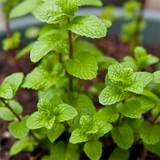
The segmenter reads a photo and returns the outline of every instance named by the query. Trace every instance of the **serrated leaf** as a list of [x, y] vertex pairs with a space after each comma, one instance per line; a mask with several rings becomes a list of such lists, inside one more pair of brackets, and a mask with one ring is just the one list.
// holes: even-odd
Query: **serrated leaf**
[[36, 67], [34, 70], [25, 77], [23, 82], [21, 86], [23, 88], [33, 89], [38, 90], [44, 90], [44, 91], [49, 89], [49, 88], [55, 84], [56, 78], [51, 76], [52, 75], [41, 67]]
[[10, 84], [6, 83], [3, 83], [0, 87], [0, 97], [1, 97], [5, 99], [12, 99], [13, 97], [13, 92], [11, 87]]
[[152, 81], [153, 77], [154, 76], [150, 73], [146, 72], [134, 72], [132, 81], [134, 82], [138, 81], [142, 81], [143, 85], [143, 87], [144, 87]]
[[143, 92], [143, 87], [144, 89], [142, 81], [135, 81], [137, 82], [133, 82], [131, 85], [124, 88], [124, 91], [129, 91], [134, 93], [138, 93], [136, 94], [141, 93]]
[[87, 16], [78, 16], [73, 19], [71, 23], [68, 24], [68, 29], [72, 31], [72, 32], [81, 36], [84, 36], [92, 38], [101, 38], [106, 36], [107, 31], [106, 24], [100, 19], [93, 15], [89, 15]]
[[118, 120], [119, 116], [119, 114], [115, 106], [116, 105], [110, 105], [112, 106], [107, 106], [103, 108], [102, 108], [95, 113], [94, 116], [94, 121], [96, 122], [100, 121], [103, 122], [101, 121], [108, 122], [116, 122], [114, 121]]
[[98, 140], [94, 140], [90, 141], [86, 143], [85, 143], [84, 147], [84, 151], [87, 156], [92, 160], [99, 160], [102, 155], [102, 146], [103, 146], [101, 142]]
[[122, 149], [118, 147], [114, 149], [110, 155], [108, 159], [109, 160], [128, 160], [130, 155], [130, 153], [127, 149], [127, 151]]
[[97, 74], [98, 67], [95, 57], [90, 54], [91, 53], [85, 52], [81, 52], [77, 55], [75, 55], [73, 59], [68, 59], [65, 64], [66, 65], [66, 69], [68, 73], [78, 78], [86, 80], [91, 80], [95, 78], [96, 78]]
[[67, 143], [69, 144], [64, 143], [66, 142], [60, 141], [59, 142], [54, 144], [53, 147], [53, 149], [51, 151], [50, 159], [46, 159], [49, 160], [79, 160], [79, 149], [78, 145]]
[[9, 155], [12, 156], [17, 154], [21, 152], [22, 151], [29, 151], [30, 152], [34, 150], [34, 141], [28, 137], [25, 137], [25, 138], [18, 141], [13, 144], [10, 150]]
[[62, 122], [72, 119], [76, 116], [78, 115], [76, 114], [78, 114], [76, 109], [73, 107], [69, 105], [65, 104], [61, 104], [57, 106], [54, 111], [55, 112], [56, 120], [56, 121], [61, 122]]
[[95, 6], [100, 7], [104, 4], [100, 1], [102, 0], [82, 0], [82, 6]]
[[25, 116], [22, 121], [17, 121], [10, 123], [8, 129], [9, 127], [9, 130], [12, 135], [13, 136], [18, 139], [22, 139], [27, 136], [28, 132], [29, 132], [29, 128], [27, 128], [26, 123], [27, 120], [29, 116]]
[[56, 6], [56, 1], [48, 0], [47, 0], [36, 8], [33, 13], [36, 18], [40, 21], [45, 22], [49, 24], [57, 24], [63, 22], [64, 22], [67, 17], [67, 14], [66, 14], [62, 11], [61, 6], [60, 8], [57, 4]]
[[101, 51], [97, 48], [96, 47], [96, 46], [91, 43], [87, 41], [83, 41], [80, 40], [76, 41], [73, 43], [73, 52], [76, 56], [76, 54], [80, 54], [82, 52], [88, 52], [92, 55], [96, 57], [102, 56], [103, 55]]
[[[14, 119], [15, 117], [15, 116], [7, 107], [3, 106], [4, 107], [0, 107], [0, 118], [1, 118], [6, 121], [10, 121]], [[19, 115], [22, 113], [22, 106], [17, 102], [13, 100], [10, 100], [9, 102], [9, 106], [13, 109], [16, 114]]]
[[124, 103], [126, 104], [121, 103], [117, 104], [117, 108], [120, 113], [126, 117], [133, 118], [141, 118], [141, 113], [142, 115], [141, 110], [141, 105], [138, 100], [134, 99], [129, 99]]
[[99, 96], [99, 102], [104, 105], [110, 105], [120, 101], [126, 98], [128, 94], [129, 93], [123, 92], [120, 91], [122, 90], [113, 85], [110, 85], [108, 86], [102, 90], [101, 94]]
[[133, 131], [132, 130], [129, 125], [125, 124], [123, 125], [121, 125], [117, 127], [114, 127], [111, 132], [112, 133], [112, 137], [115, 143], [121, 148], [125, 150], [128, 150], [132, 145], [134, 141]]
[[160, 83], [160, 71], [157, 71], [153, 73], [154, 78], [153, 76], [153, 82], [156, 83]]
[[160, 136], [159, 138], [160, 132], [160, 126], [158, 125], [151, 126], [149, 122], [148, 121], [144, 121], [141, 126], [140, 132], [140, 136], [145, 143], [153, 145], [159, 142], [160, 140]]
[[56, 51], [60, 51], [61, 49], [66, 47], [66, 43], [62, 36], [59, 34], [53, 34], [55, 35], [50, 35], [40, 39], [39, 41], [36, 41], [32, 48], [30, 57], [32, 62], [36, 63], [37, 62], [42, 58], [48, 53], [51, 51], [56, 50]]
[[32, 49], [35, 42], [31, 42], [30, 44], [25, 47], [16, 55], [16, 59], [18, 60], [23, 56], [29, 53], [30, 53], [30, 52]]
[[33, 0], [35, 1], [30, 0], [26, 0], [20, 3], [15, 7], [11, 10], [10, 14], [10, 18], [14, 18], [23, 16], [32, 12], [33, 12], [36, 7], [41, 4], [41, 0]]
[[49, 139], [52, 143], [63, 133], [65, 129], [64, 125], [60, 123], [57, 123], [53, 125], [52, 128], [47, 130], [47, 135]]
[[138, 69], [138, 67], [136, 61], [133, 57], [129, 56], [125, 56], [123, 60], [125, 62], [120, 63], [124, 66], [127, 67], [131, 68], [130, 67], [134, 70], [132, 71], [137, 71]]
[[95, 108], [95, 107], [91, 99], [87, 96], [83, 94], [80, 94], [77, 99], [76, 102], [76, 104], [72, 106], [75, 107], [78, 113], [78, 115], [71, 120], [68, 121], [69, 125], [73, 128], [75, 128], [79, 127], [79, 123], [81, 115], [82, 116], [87, 115], [92, 117], [96, 111]]
[[150, 99], [147, 97], [143, 96], [139, 96], [138, 98], [137, 96], [137, 99], [140, 103], [141, 105], [142, 113], [145, 113], [151, 109], [155, 106], [155, 102]]
[[12, 95], [13, 93], [12, 97], [15, 95], [18, 89], [22, 82], [24, 76], [23, 73], [19, 73], [21, 72], [17, 73], [14, 73], [6, 77], [3, 82], [2, 85], [3, 87], [3, 84], [7, 83], [10, 84], [10, 85], [12, 89]]
[[27, 127], [31, 129], [38, 129], [44, 127], [48, 129], [51, 129], [53, 125], [55, 120], [55, 116], [53, 116], [49, 119], [45, 119], [41, 116], [39, 112], [36, 112], [34, 113], [28, 118], [27, 123]]

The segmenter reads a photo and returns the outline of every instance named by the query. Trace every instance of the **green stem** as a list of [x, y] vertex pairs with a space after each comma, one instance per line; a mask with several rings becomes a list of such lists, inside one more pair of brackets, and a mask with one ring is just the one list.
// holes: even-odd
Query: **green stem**
[[121, 118], [121, 113], [119, 113], [119, 117], [116, 123], [116, 127], [117, 126], [120, 124]]
[[160, 113], [159, 113], [152, 122], [151, 125], [154, 125], [159, 117], [160, 117]]

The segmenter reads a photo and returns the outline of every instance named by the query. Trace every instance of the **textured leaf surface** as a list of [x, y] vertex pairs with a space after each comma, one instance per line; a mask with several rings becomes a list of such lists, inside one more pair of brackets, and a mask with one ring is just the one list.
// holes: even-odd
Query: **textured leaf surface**
[[21, 152], [22, 151], [29, 151], [30, 152], [34, 150], [34, 145], [33, 140], [31, 140], [31, 139], [27, 137], [14, 143], [10, 150], [9, 155], [12, 156], [17, 154]]
[[10, 84], [6, 83], [3, 83], [0, 87], [0, 97], [1, 97], [5, 99], [12, 99], [13, 97], [13, 92], [11, 87]]
[[59, 123], [55, 124], [54, 124], [52, 128], [47, 130], [47, 135], [49, 139], [52, 143], [64, 132], [65, 128], [63, 124]]
[[13, 136], [18, 139], [22, 139], [27, 136], [28, 132], [29, 132], [29, 128], [27, 128], [26, 123], [26, 122], [28, 118], [28, 116], [25, 116], [22, 121], [18, 122], [20, 121], [17, 121], [10, 123], [8, 129], [9, 127], [9, 130], [12, 135]]
[[100, 7], [104, 4], [100, 1], [102, 0], [82, 0], [82, 6], [95, 6]]
[[40, 67], [35, 68], [31, 73], [30, 73], [26, 76], [21, 86], [23, 88], [33, 89], [38, 90], [47, 90], [52, 86], [55, 84], [55, 79], [52, 77], [51, 77], [50, 73], [46, 71], [42, 68]]
[[93, 141], [90, 141], [86, 143], [85, 143], [84, 147], [84, 151], [87, 156], [92, 160], [99, 160], [102, 155], [102, 143], [100, 141], [96, 140], [91, 140]]
[[35, 1], [31, 0], [26, 0], [22, 2], [12, 9], [10, 13], [10, 18], [14, 18], [23, 16], [32, 12], [33, 12], [36, 7], [41, 4], [41, 0], [33, 0]]
[[68, 26], [68, 29], [72, 31], [72, 32], [81, 36], [84, 36], [92, 38], [101, 38], [106, 36], [107, 30], [104, 22], [100, 19], [93, 15], [90, 15], [86, 16], [78, 16], [73, 19], [72, 24], [71, 22]]
[[153, 145], [159, 142], [160, 140], [160, 135], [159, 137], [160, 133], [160, 126], [158, 125], [151, 126], [149, 122], [148, 121], [144, 121], [141, 126], [140, 132], [140, 136], [145, 143]]
[[128, 160], [130, 155], [130, 152], [122, 149], [118, 147], [117, 148], [116, 147], [110, 155], [108, 159], [109, 160]]
[[78, 56], [77, 54], [73, 59], [69, 59], [67, 60], [65, 66], [66, 64], [66, 69], [68, 73], [78, 78], [86, 80], [91, 80], [95, 78], [96, 78], [97, 74], [98, 67], [95, 57], [90, 54], [91, 53], [85, 52], [80, 52]]
[[124, 92], [121, 92], [121, 90], [113, 85], [110, 85], [105, 88], [103, 90], [99, 96], [99, 102], [104, 105], [110, 105], [120, 101], [124, 99], [125, 99], [128, 94]]
[[123, 115], [126, 117], [133, 118], [141, 118], [141, 105], [138, 100], [134, 99], [129, 99], [124, 103], [126, 104], [121, 103], [120, 102], [117, 106], [118, 111]]
[[160, 71], [157, 71], [153, 73], [154, 79], [153, 77], [153, 82], [156, 83], [160, 83]]
[[125, 124], [117, 127], [115, 127], [113, 128], [111, 134], [112, 132], [112, 137], [115, 143], [121, 148], [125, 150], [129, 149], [132, 145], [134, 141], [134, 139], [133, 132], [129, 125]]

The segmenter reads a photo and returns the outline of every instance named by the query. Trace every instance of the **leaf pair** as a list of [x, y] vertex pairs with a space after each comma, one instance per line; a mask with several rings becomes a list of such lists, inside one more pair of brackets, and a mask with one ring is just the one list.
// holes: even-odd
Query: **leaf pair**
[[49, 100], [45, 98], [43, 98], [39, 101], [38, 106], [38, 111], [32, 114], [27, 121], [27, 127], [31, 129], [36, 129], [44, 127], [48, 129], [51, 129], [55, 122], [61, 122], [69, 120], [73, 118], [77, 115], [77, 111], [71, 106], [66, 104], [60, 104], [57, 106], [53, 106]]

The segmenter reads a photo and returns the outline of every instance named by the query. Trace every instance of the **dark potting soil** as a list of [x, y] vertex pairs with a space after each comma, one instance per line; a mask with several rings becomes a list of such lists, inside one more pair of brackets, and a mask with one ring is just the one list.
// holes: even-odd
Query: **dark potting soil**
[[[40, 148], [36, 148], [34, 152], [30, 153], [26, 152], [22, 152], [15, 156], [9, 157], [9, 151], [12, 145], [16, 140], [16, 139], [12, 137], [8, 131], [8, 126], [9, 122], [4, 121], [0, 119], [0, 160], [29, 160], [33, 159], [36, 160], [40, 160], [41, 155], [42, 151]], [[123, 43], [118, 40], [118, 38], [111, 36], [107, 36], [107, 38], [103, 38], [99, 40], [95, 40], [94, 42], [97, 47], [107, 56], [111, 56], [115, 58], [119, 61], [122, 61], [124, 56], [129, 55], [133, 55], [133, 53], [131, 53], [130, 49], [127, 43]], [[20, 88], [17, 94], [14, 98], [16, 100], [23, 106], [23, 111], [22, 115], [24, 116], [25, 115], [30, 114], [37, 110], [37, 104], [38, 100], [37, 95], [37, 91], [25, 89]], [[9, 54], [0, 54], [0, 84], [6, 76], [18, 71], [16, 67], [14, 58], [8, 53]], [[160, 157], [156, 156], [156, 155], [151, 153], [144, 150], [142, 145], [138, 145], [131, 149], [131, 151], [130, 160], [142, 159], [145, 160], [160, 160]], [[107, 137], [108, 138], [104, 137], [100, 139], [104, 142], [103, 153], [101, 160], [107, 160], [109, 156], [109, 155], [116, 146], [111, 138]], [[25, 56], [21, 58], [19, 62], [25, 74], [29, 73], [35, 66], [35, 64], [31, 63], [29, 57], [29, 55], [25, 55]], [[148, 52], [158, 57], [160, 57], [160, 42], [154, 42], [156, 43], [144, 45]], [[101, 71], [98, 75], [97, 79], [103, 81], [106, 73], [106, 71]], [[96, 80], [92, 80], [94, 81], [88, 81], [84, 82], [85, 89], [86, 88], [90, 88], [87, 86], [91, 86]], [[87, 156], [84, 154], [82, 154], [80, 159], [83, 160], [88, 160]], [[154, 66], [148, 69], [148, 71], [153, 72], [156, 66], [154, 64]], [[146, 117], [144, 118], [149, 119], [150, 119], [150, 113], [147, 113]]]

